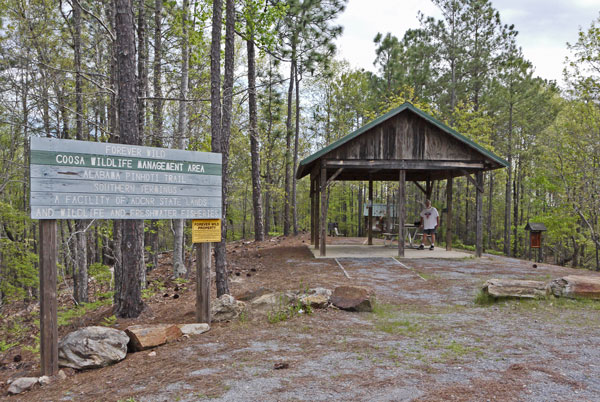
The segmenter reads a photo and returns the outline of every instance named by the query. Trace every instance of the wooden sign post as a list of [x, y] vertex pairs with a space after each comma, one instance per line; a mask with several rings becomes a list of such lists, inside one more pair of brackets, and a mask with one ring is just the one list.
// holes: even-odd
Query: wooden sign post
[[197, 282], [196, 289], [196, 318], [197, 322], [210, 324], [211, 319], [210, 312], [210, 279], [211, 257], [211, 242], [221, 242], [221, 219], [211, 219], [209, 220], [192, 220], [192, 241], [196, 246], [196, 278]]
[[40, 289], [40, 333], [41, 376], [53, 376], [58, 373], [58, 337], [57, 314], [57, 244], [56, 240], [57, 236], [57, 229], [56, 220], [41, 220], [39, 228], [39, 267]]
[[[222, 166], [222, 154], [158, 148], [140, 146], [34, 137], [30, 139], [30, 192], [31, 219], [40, 219], [40, 348], [42, 375], [52, 376], [58, 372], [57, 283], [56, 264], [57, 260], [56, 219], [202, 219], [210, 228], [219, 225], [219, 239], [210, 241], [220, 241], [220, 229], [222, 186], [221, 178]], [[210, 245], [206, 242], [206, 250], [200, 247], [205, 269], [200, 288], [207, 289], [210, 284]], [[202, 295], [207, 297], [208, 289]]]

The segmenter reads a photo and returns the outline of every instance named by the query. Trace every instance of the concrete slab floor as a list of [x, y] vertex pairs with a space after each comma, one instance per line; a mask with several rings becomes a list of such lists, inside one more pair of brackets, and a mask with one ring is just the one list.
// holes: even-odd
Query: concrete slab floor
[[[315, 258], [390, 258], [397, 257], [398, 253], [397, 246], [365, 245], [360, 245], [356, 244], [350, 245], [331, 244], [326, 246], [326, 257], [319, 256], [319, 251], [312, 246], [308, 246], [310, 250]], [[426, 258], [445, 259], [451, 259], [474, 258], [474, 254], [456, 250], [448, 251], [443, 248], [436, 247], [434, 250], [425, 249], [421, 250], [406, 248], [404, 258], [411, 259], [422, 259]]]

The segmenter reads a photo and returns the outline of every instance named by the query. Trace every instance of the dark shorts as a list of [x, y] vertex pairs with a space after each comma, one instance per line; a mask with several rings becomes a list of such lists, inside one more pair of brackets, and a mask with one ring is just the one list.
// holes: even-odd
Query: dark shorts
[[436, 229], [424, 229], [423, 232], [424, 234], [431, 235], [436, 233]]

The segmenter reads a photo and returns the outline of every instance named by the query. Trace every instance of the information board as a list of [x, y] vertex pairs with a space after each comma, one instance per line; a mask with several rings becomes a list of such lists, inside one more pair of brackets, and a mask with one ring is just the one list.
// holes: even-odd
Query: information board
[[[372, 216], [376, 217], [380, 217], [387, 216], [388, 209], [388, 205], [386, 204], [378, 204], [374, 203], [373, 205]], [[389, 209], [391, 214], [391, 217], [396, 217], [397, 214], [396, 211], [397, 208], [396, 205], [390, 205]], [[368, 216], [368, 205], [364, 205], [363, 210], [363, 216]]]
[[192, 243], [200, 243], [221, 242], [221, 219], [208, 219], [206, 220], [192, 220]]
[[221, 219], [221, 154], [118, 144], [31, 137], [30, 169], [31, 189], [30, 197], [32, 219]]

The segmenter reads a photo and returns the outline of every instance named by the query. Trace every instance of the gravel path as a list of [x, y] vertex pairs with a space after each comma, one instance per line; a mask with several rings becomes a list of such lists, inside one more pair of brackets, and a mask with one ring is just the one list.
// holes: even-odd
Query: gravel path
[[[272, 324], [263, 319], [217, 325], [207, 334], [157, 349], [157, 358], [150, 358], [143, 352], [132, 355], [116, 366], [70, 377], [59, 389], [48, 387], [45, 392], [55, 400], [125, 400], [130, 397], [137, 401], [278, 401], [287, 400], [314, 401], [349, 400], [380, 401], [494, 401], [600, 401], [600, 303], [558, 300], [510, 301], [482, 307], [474, 303], [477, 291], [487, 278], [507, 278], [547, 280], [572, 273], [570, 269], [544, 265], [534, 268], [530, 262], [490, 256], [482, 259], [440, 260], [399, 260], [384, 258], [339, 260], [352, 279], [347, 279], [336, 264], [316, 263], [309, 256], [295, 259], [293, 266], [288, 266], [290, 289], [298, 284], [295, 272], [312, 275], [324, 286], [344, 283], [368, 286], [376, 292], [377, 306], [375, 313], [354, 313], [330, 309]], [[39, 389], [22, 398], [31, 401], [44, 396]], [[288, 363], [290, 368], [275, 370], [274, 363]]]

